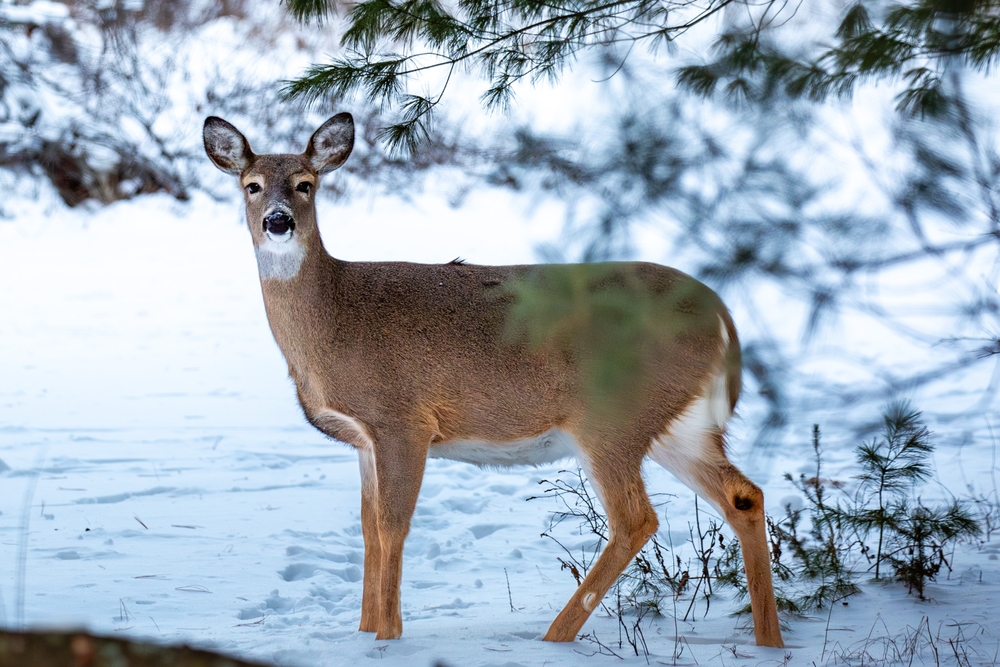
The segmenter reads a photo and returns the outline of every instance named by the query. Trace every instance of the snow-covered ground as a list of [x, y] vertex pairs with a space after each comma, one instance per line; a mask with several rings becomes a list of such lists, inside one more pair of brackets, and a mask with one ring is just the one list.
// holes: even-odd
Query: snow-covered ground
[[[359, 631], [362, 553], [356, 456], [347, 446], [327, 440], [305, 423], [264, 316], [251, 246], [234, 186], [232, 198], [217, 202], [199, 194], [189, 205], [151, 196], [87, 212], [27, 201], [10, 206], [13, 218], [0, 222], [0, 532], [0, 626], [85, 627], [95, 632], [195, 644], [239, 656], [286, 665], [356, 665], [371, 659], [399, 665], [520, 665], [619, 664], [621, 660], [589, 640], [556, 646], [539, 640], [575, 586], [559, 565], [560, 547], [541, 535], [557, 505], [551, 500], [525, 501], [567, 465], [497, 472], [442, 460], [430, 460], [404, 558], [403, 639], [383, 642]], [[977, 664], [994, 664], [1000, 654], [1000, 540], [979, 547], [964, 545], [953, 556], [954, 572], [929, 588], [930, 602], [919, 602], [898, 585], [864, 584], [864, 594], [824, 615], [788, 623], [785, 650], [755, 647], [747, 630], [749, 619], [730, 616], [736, 606], [724, 593], [686, 622], [659, 616], [645, 628], [649, 659], [620, 646], [617, 622], [598, 611], [583, 628], [629, 664], [675, 664], [706, 664], [832, 664], [848, 658], [871, 665], [916, 646], [918, 663], [955, 662], [958, 654]], [[535, 242], [553, 238], [562, 220], [554, 212], [519, 210], [485, 192], [464, 209], [449, 210], [433, 192], [415, 202], [360, 197], [348, 205], [321, 205], [326, 247], [344, 259], [399, 259], [440, 262], [460, 255], [478, 263], [531, 262]], [[803, 446], [754, 457], [747, 471], [765, 487], [771, 512], [794, 492], [780, 474], [808, 471], [809, 414], [791, 428]], [[960, 493], [967, 482], [986, 492], [991, 482], [991, 448], [978, 441], [960, 450], [937, 451], [938, 481]], [[693, 517], [693, 495], [663, 470], [647, 468], [650, 491], [669, 495], [661, 520], [662, 540], [681, 549]], [[833, 477], [849, 462], [849, 431], [825, 424]], [[737, 422], [734, 458], [749, 462]]]
[[[952, 557], [953, 572], [928, 588], [930, 602], [919, 602], [898, 585], [863, 584], [864, 594], [813, 618], [789, 621], [784, 651], [754, 647], [746, 619], [730, 615], [737, 606], [724, 592], [683, 622], [686, 598], [644, 627], [650, 656], [635, 656], [620, 640], [617, 622], [598, 611], [583, 629], [595, 640], [555, 646], [539, 640], [574, 589], [573, 578], [559, 567], [560, 547], [541, 535], [558, 505], [554, 500], [525, 501], [572, 463], [496, 473], [442, 460], [430, 461], [404, 556], [403, 639], [385, 643], [359, 632], [362, 548], [356, 456], [348, 447], [326, 439], [304, 422], [264, 316], [254, 259], [235, 186], [206, 165], [221, 201], [197, 192], [187, 205], [159, 196], [74, 211], [52, 203], [45, 186], [26, 188], [41, 200], [8, 196], [25, 184], [5, 179], [0, 225], [0, 627], [85, 627], [97, 633], [195, 644], [247, 658], [291, 666], [338, 665], [385, 659], [389, 664], [475, 666], [630, 664], [880, 664], [905, 655], [910, 663], [995, 664], [1000, 656], [1000, 541], [961, 546]], [[439, 174], [407, 201], [358, 192], [346, 205], [322, 202], [320, 215], [327, 248], [342, 259], [444, 262], [460, 256], [478, 264], [533, 262], [536, 243], [557, 239], [566, 211], [543, 198], [527, 203], [497, 191], [474, 190], [457, 211], [443, 203], [454, 198], [454, 184]], [[877, 319], [857, 317], [818, 334], [794, 381], [807, 385], [813, 372], [826, 382], [794, 417], [781, 451], [751, 450], [751, 425], [764, 408], [751, 382], [732, 432], [733, 457], [764, 487], [772, 514], [797, 494], [781, 475], [812, 472], [808, 437], [814, 421], [823, 425], [829, 478], [848, 477], [857, 424], [878, 418], [827, 400], [831, 383], [883, 386], [885, 365], [931, 366], [926, 346], [891, 335]], [[162, 85], [174, 101], [157, 122], [183, 147], [197, 146], [201, 116], [221, 112], [208, 101], [250, 72], [255, 83], [290, 77], [328, 52], [333, 35], [298, 28], [274, 5], [242, 20], [226, 16], [176, 41], [142, 41], [144, 62], [183, 57]], [[988, 419], [997, 415], [988, 366], [949, 375], [949, 389], [915, 390], [915, 405], [935, 414], [934, 431], [948, 436], [935, 455], [936, 475], [927, 497], [992, 491], [997, 468]], [[598, 102], [623, 96], [595, 86], [590, 73], [580, 72], [561, 89], [523, 89], [520, 112], [537, 130], [603, 123]], [[649, 490], [662, 495], [661, 536], [684, 560], [695, 497], [669, 474], [652, 465], [646, 470]], [[874, 286], [894, 297], [947, 302], [951, 286], [940, 267], [908, 267], [909, 274]], [[739, 293], [729, 300], [741, 330], [769, 329], [795, 343], [806, 308], [786, 301], [766, 315], [751, 313]], [[642, 259], [671, 263], [663, 233], [636, 229]], [[477, 102], [453, 103], [452, 112], [472, 125], [483, 122]], [[983, 283], [996, 284], [998, 267], [991, 257], [962, 258], [983, 268]], [[35, 2], [33, 20], [50, 10], [52, 21], [64, 22], [67, 9], [58, 3]], [[834, 158], [810, 155], [820, 168], [853, 173]], [[260, 128], [241, 127], [261, 151], [289, 148], [258, 144]], [[576, 549], [590, 540], [564, 530], [562, 543]], [[759, 304], [784, 298], [771, 292], [752, 295]], [[4, 4], [5, 17], [13, 21], [21, 6]], [[57, 122], [62, 112], [41, 100]]]

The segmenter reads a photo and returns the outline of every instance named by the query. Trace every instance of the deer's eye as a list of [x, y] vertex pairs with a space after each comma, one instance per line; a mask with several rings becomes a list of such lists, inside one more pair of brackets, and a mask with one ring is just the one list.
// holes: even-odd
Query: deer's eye
[[261, 187], [257, 182], [252, 182], [246, 185], [246, 189], [250, 194], [254, 194], [261, 191]]
[[296, 186], [296, 191], [308, 194], [311, 191], [312, 185], [309, 181], [303, 181]]

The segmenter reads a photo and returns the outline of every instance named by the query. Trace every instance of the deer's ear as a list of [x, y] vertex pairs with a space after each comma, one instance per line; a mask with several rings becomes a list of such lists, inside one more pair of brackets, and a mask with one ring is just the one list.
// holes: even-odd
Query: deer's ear
[[217, 167], [223, 171], [235, 175], [239, 175], [249, 166], [254, 156], [246, 139], [233, 125], [218, 117], [210, 116], [205, 120], [203, 132], [204, 147], [208, 156]]
[[328, 120], [311, 136], [305, 155], [314, 169], [321, 175], [332, 171], [340, 167], [347, 159], [352, 151], [354, 143], [354, 124], [351, 114], [342, 111]]

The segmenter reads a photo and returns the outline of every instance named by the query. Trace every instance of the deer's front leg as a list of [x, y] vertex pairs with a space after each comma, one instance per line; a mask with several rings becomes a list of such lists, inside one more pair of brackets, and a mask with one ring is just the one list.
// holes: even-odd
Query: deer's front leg
[[421, 485], [431, 434], [402, 429], [391, 432], [382, 434], [374, 440], [374, 465], [376, 473], [376, 512], [380, 551], [378, 602], [379, 611], [377, 639], [396, 639], [402, 632], [400, 605], [400, 592], [403, 546], [407, 535]]
[[361, 519], [364, 547], [364, 559], [363, 592], [361, 618], [359, 629], [364, 632], [377, 632], [380, 613], [380, 600], [379, 596], [381, 564], [381, 547], [378, 529], [377, 509], [378, 505], [377, 492], [377, 477], [373, 447], [359, 448], [359, 460], [361, 476]]

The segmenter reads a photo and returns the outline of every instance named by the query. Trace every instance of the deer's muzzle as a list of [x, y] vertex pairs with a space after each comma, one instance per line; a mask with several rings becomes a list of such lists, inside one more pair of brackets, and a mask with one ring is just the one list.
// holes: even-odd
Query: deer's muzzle
[[279, 210], [271, 213], [266, 216], [263, 221], [263, 227], [265, 232], [273, 238], [285, 238], [295, 229], [295, 223], [292, 217], [285, 212]]

